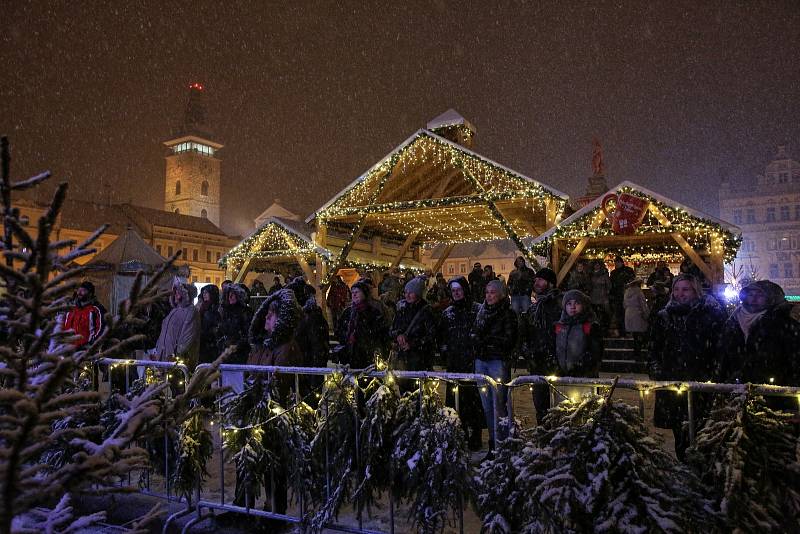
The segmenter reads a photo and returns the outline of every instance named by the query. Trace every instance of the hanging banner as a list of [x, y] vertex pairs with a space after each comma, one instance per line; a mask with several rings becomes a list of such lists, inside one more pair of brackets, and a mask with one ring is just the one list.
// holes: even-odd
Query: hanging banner
[[[609, 193], [603, 199], [601, 203], [601, 208], [611, 223], [613, 232], [617, 234], [633, 234], [644, 218], [649, 205], [649, 201], [627, 193]], [[614, 201], [615, 207], [611, 213], [608, 204]]]

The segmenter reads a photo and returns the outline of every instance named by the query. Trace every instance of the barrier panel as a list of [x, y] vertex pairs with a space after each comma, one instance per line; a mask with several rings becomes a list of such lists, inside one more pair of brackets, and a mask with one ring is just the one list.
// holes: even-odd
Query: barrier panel
[[[547, 384], [553, 396], [566, 396], [561, 388], [575, 386], [590, 388], [603, 388], [613, 386], [615, 379], [542, 376], [534, 375], [517, 377], [504, 384], [486, 375], [459, 373], [416, 371], [391, 371], [391, 377], [400, 381], [415, 380], [420, 384], [430, 381], [442, 382], [453, 390], [456, 411], [460, 412], [458, 383], [473, 383], [482, 388], [492, 388], [495, 416], [492, 422], [496, 429], [497, 415], [507, 411], [508, 417], [514, 417], [513, 389]], [[225, 473], [224, 429], [222, 423], [222, 408], [232, 395], [228, 393], [217, 400], [214, 417], [218, 422], [214, 445], [219, 464], [219, 499], [203, 499], [198, 485], [193, 503], [187, 502], [187, 508], [170, 516], [164, 526], [164, 532], [175, 519], [195, 512], [195, 516], [184, 526], [183, 532], [188, 532], [192, 526], [212, 515], [214, 511], [224, 511], [254, 517], [276, 519], [292, 523], [303, 523], [307, 505], [301, 496], [299, 500], [299, 514], [292, 515], [254, 509], [245, 493], [245, 507], [226, 502]], [[653, 391], [665, 390], [685, 394], [688, 411], [690, 441], [695, 439], [695, 418], [693, 396], [698, 393], [711, 393], [722, 394], [745, 391], [749, 384], [720, 384], [695, 382], [616, 379], [616, 388], [631, 390], [638, 394], [640, 415], [645, 418], [645, 398]], [[219, 385], [224, 384], [226, 375], [246, 372], [249, 376], [264, 375], [270, 380], [279, 375], [290, 375], [293, 379], [294, 405], [284, 407], [287, 411], [296, 409], [301, 399], [301, 376], [326, 376], [335, 373], [343, 374], [350, 381], [356, 381], [360, 378], [386, 378], [387, 371], [353, 369], [235, 365], [220, 365]], [[189, 380], [189, 374], [185, 366], [167, 362], [153, 362], [137, 360], [102, 360], [103, 365], [124, 366], [128, 375], [132, 366], [140, 366], [177, 370], [182, 373], [184, 382]], [[800, 412], [800, 387], [760, 385], [753, 386], [753, 392], [760, 395], [796, 397]], [[326, 528], [343, 532], [374, 533], [383, 532], [364, 528], [362, 518], [358, 516], [358, 527], [335, 523], [325, 524]], [[395, 533], [395, 500], [390, 491], [388, 497], [389, 533]], [[183, 500], [170, 496], [169, 479], [169, 467], [166, 449], [168, 442], [165, 435], [165, 476], [166, 495], [155, 495], [172, 500]], [[508, 388], [507, 406], [500, 406], [499, 388]], [[456, 513], [459, 532], [464, 532], [463, 506]], [[326, 461], [326, 489], [329, 495], [331, 474]], [[272, 509], [275, 509], [275, 492], [271, 491]], [[359, 441], [356, 434], [356, 455]], [[360, 425], [354, 425], [357, 434]], [[424, 394], [419, 387], [420, 399]], [[211, 366], [203, 363], [199, 368]]]

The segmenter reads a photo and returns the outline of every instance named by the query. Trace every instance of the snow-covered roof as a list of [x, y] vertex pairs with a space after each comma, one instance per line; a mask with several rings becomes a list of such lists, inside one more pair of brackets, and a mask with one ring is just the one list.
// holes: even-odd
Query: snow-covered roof
[[461, 115], [453, 109], [451, 108], [427, 123], [426, 129], [431, 130], [435, 130], [439, 128], [446, 128], [446, 127], [462, 125], [466, 127], [474, 133], [476, 132], [475, 127]]
[[88, 267], [107, 267], [119, 270], [121, 268], [128, 271], [133, 271], [141, 269], [161, 267], [167, 260], [161, 256], [133, 230], [129, 227], [123, 234], [118, 237], [107, 247], [94, 256], [88, 263]]

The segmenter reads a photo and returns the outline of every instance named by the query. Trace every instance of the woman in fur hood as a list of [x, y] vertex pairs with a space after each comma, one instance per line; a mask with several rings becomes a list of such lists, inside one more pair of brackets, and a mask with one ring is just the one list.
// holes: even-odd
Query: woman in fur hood
[[296, 330], [302, 313], [293, 291], [289, 289], [282, 289], [270, 295], [262, 304], [256, 313], [250, 326], [249, 336], [252, 347], [247, 362], [252, 365], [296, 366], [303, 364], [303, 357], [295, 338]]
[[231, 346], [236, 346], [235, 351], [229, 355], [225, 362], [231, 364], [242, 364], [246, 362], [250, 349], [248, 341], [248, 332], [250, 325], [251, 315], [247, 303], [249, 296], [245, 287], [236, 283], [227, 285], [223, 291], [217, 335], [219, 354]]

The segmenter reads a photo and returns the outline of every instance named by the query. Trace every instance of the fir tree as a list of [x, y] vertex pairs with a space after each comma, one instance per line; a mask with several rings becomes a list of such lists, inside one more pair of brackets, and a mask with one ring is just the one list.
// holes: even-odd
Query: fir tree
[[749, 386], [747, 391], [719, 399], [702, 429], [698, 433], [696, 442], [687, 452], [687, 460], [705, 483], [714, 490], [717, 505], [726, 525], [726, 530], [741, 532], [794, 532], [800, 524], [800, 444], [790, 414], [772, 411], [761, 396], [753, 395]]

